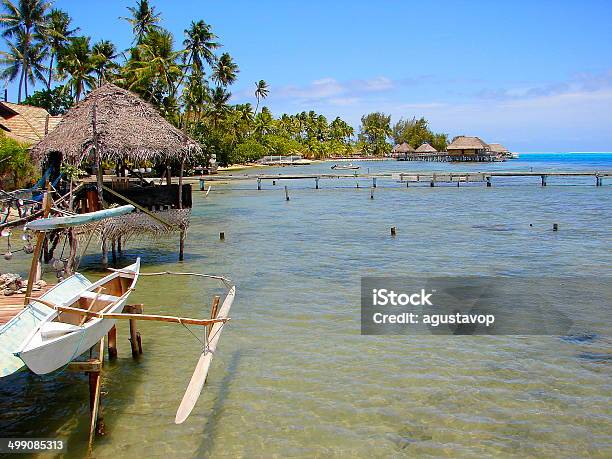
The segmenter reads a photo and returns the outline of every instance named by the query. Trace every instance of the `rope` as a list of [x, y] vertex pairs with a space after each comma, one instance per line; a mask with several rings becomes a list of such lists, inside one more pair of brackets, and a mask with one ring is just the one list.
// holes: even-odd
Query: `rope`
[[182, 322], [182, 321], [179, 317], [179, 322], [188, 332], [194, 336], [197, 341], [205, 347], [207, 346], [207, 342], [205, 337], [205, 342], [202, 342], [194, 332]]

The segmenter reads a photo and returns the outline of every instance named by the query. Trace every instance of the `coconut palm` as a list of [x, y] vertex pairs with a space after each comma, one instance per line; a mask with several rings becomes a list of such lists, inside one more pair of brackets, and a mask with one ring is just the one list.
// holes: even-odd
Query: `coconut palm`
[[30, 59], [30, 52], [41, 54], [45, 49], [38, 46], [36, 37], [41, 37], [46, 35], [45, 31], [47, 23], [47, 19], [46, 14], [51, 5], [49, 2], [42, 0], [19, 0], [17, 3], [9, 0], [3, 0], [4, 13], [0, 17], [0, 23], [4, 28], [3, 36], [8, 39], [16, 36], [15, 45], [20, 48], [22, 58], [20, 82], [18, 93], [18, 102], [21, 102], [21, 90], [23, 84], [27, 96], [27, 83], [30, 79], [30, 75], [36, 75], [38, 70], [29, 70], [30, 61], [38, 61], [39, 54], [34, 59]]
[[212, 79], [219, 84], [226, 86], [230, 85], [234, 83], [237, 77], [237, 73], [239, 73], [238, 67], [231, 57], [228, 53], [223, 53], [218, 60], [213, 66]]
[[212, 67], [216, 60], [214, 51], [222, 46], [218, 42], [214, 41], [217, 37], [211, 30], [211, 26], [201, 20], [197, 22], [192, 22], [189, 28], [185, 30], [186, 39], [183, 42], [186, 52], [184, 60], [194, 73], [203, 73], [204, 61]]
[[175, 85], [183, 73], [177, 61], [181, 53], [173, 50], [173, 35], [164, 28], [148, 32], [140, 44], [133, 51], [132, 56], [125, 69], [127, 87], [138, 92], [148, 100], [154, 102], [157, 106], [161, 106], [165, 97], [174, 97], [177, 89]]
[[62, 78], [68, 78], [64, 88], [71, 91], [77, 103], [85, 90], [95, 87], [96, 79], [93, 74], [95, 70], [94, 62], [90, 46], [90, 41], [89, 37], [76, 37], [71, 39], [68, 45], [62, 49], [58, 55], [58, 61], [57, 70]]
[[154, 7], [149, 4], [148, 0], [137, 0], [135, 7], [127, 7], [132, 16], [123, 18], [131, 24], [134, 36], [134, 42], [137, 44], [141, 44], [145, 36], [150, 32], [159, 29], [158, 23], [161, 21], [161, 14], [156, 12]]
[[257, 102], [255, 113], [256, 115], [260, 100], [264, 99], [268, 96], [269, 92], [269, 88], [267, 83], [263, 80], [260, 80], [254, 84], [256, 85], [255, 95]]
[[107, 40], [102, 40], [102, 41], [95, 43], [92, 49], [92, 55], [93, 63], [98, 79], [98, 86], [100, 86], [106, 81], [108, 73], [120, 67], [115, 61], [117, 54], [116, 46], [111, 42]]
[[213, 126], [217, 127], [219, 123], [229, 112], [229, 108], [227, 104], [232, 94], [220, 86], [217, 86], [211, 90], [209, 96], [210, 108], [208, 114]]
[[75, 33], [79, 31], [79, 27], [71, 29], [71, 17], [65, 12], [58, 9], [52, 9], [47, 17], [48, 23], [46, 27], [44, 36], [39, 38], [45, 41], [50, 50], [48, 73], [47, 87], [50, 88], [53, 74], [54, 60], [60, 50], [64, 48]]
[[44, 74], [45, 68], [44, 64], [47, 54], [47, 50], [44, 44], [40, 42], [28, 45], [23, 31], [19, 31], [17, 36], [15, 42], [7, 41], [9, 52], [0, 51], [0, 63], [5, 67], [0, 76], [9, 81], [14, 81], [20, 74], [20, 80], [18, 100], [21, 103], [21, 88], [23, 84], [25, 91], [25, 97], [28, 98], [28, 82], [34, 86], [37, 81], [46, 82]]

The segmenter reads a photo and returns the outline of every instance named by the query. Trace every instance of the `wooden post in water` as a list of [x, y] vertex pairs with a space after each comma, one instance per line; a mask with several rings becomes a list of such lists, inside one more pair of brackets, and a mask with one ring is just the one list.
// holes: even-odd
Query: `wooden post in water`
[[487, 187], [491, 187], [492, 185], [491, 181], [491, 177], [489, 176], [487, 176], [486, 179], [486, 185]]
[[118, 350], [117, 349], [117, 333], [116, 326], [113, 326], [109, 332], [108, 333], [108, 349], [109, 359], [113, 359], [117, 357]]
[[221, 241], [222, 239], [222, 242], [225, 238], [225, 234], [224, 232], [220, 232], [219, 235]]
[[371, 187], [370, 199], [374, 199], [374, 188], [376, 187], [373, 187], [375, 186]]
[[546, 181], [547, 177], [546, 175], [542, 175], [541, 178], [541, 186], [547, 186]]
[[122, 253], [122, 243], [121, 236], [119, 236], [117, 240], [117, 250], [120, 256]]
[[259, 177], [257, 180], [257, 189], [259, 190], [263, 189], [261, 187], [261, 180]]
[[396, 236], [396, 227], [391, 227], [391, 236]]
[[102, 264], [105, 269], [108, 265], [108, 253], [107, 242], [106, 237], [102, 236]]
[[373, 177], [372, 180], [372, 187], [375, 188], [377, 187], [377, 181], [376, 177]]
[[[136, 319], [129, 319], [130, 340], [132, 355], [134, 358], [143, 353], [142, 344], [139, 333], [137, 331]], [[123, 310], [124, 313], [135, 314], [142, 314], [143, 307], [142, 303], [137, 305], [126, 305]]]
[[603, 184], [603, 177], [598, 175], [596, 175], [596, 186], [602, 186]]
[[319, 189], [319, 177], [315, 177], [315, 185], [316, 189]]
[[199, 181], [199, 185], [200, 191], [205, 191], [205, 180], [202, 178], [200, 178]]
[[288, 187], [286, 185], [285, 187], [285, 191], [286, 201], [290, 201], [290, 199], [288, 191]]
[[116, 264], [117, 262], [117, 258], [116, 241], [114, 238], [111, 242], [111, 246], [112, 260], [113, 264]]

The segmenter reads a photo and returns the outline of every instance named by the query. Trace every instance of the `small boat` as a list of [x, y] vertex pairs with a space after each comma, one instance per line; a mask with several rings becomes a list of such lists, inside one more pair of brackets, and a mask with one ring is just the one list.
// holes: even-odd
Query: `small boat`
[[79, 274], [77, 274], [85, 287], [78, 291], [71, 290], [62, 295], [55, 294], [50, 302], [49, 294], [65, 283], [60, 284], [41, 298], [31, 300], [29, 307], [36, 308], [32, 303], [38, 303], [47, 307], [47, 314], [43, 316], [39, 324], [15, 353], [31, 371], [37, 374], [47, 374], [66, 365], [96, 344], [115, 324], [116, 320], [103, 317], [107, 314], [120, 313], [125, 305], [138, 280], [140, 269], [140, 258], [135, 263], [112, 273], [93, 284]]
[[45, 231], [82, 225], [98, 221], [103, 219], [120, 216], [130, 213], [136, 209], [131, 205], [118, 206], [120, 207], [111, 208], [83, 214], [79, 214], [60, 217], [43, 218], [29, 222], [23, 227], [27, 230], [40, 231]]
[[336, 170], [356, 170], [360, 169], [360, 166], [356, 165], [353, 165], [350, 163], [346, 165], [340, 165], [336, 164], [332, 166], [331, 165], [331, 169]]
[[[56, 312], [54, 309], [37, 302], [32, 301], [8, 322], [0, 327], [0, 378], [8, 376], [24, 368], [24, 362], [15, 354], [23, 342], [37, 330], [41, 323]], [[59, 303], [65, 298], [74, 297], [90, 287], [92, 283], [81, 274], [76, 273], [54, 286], [38, 298], [46, 302]]]

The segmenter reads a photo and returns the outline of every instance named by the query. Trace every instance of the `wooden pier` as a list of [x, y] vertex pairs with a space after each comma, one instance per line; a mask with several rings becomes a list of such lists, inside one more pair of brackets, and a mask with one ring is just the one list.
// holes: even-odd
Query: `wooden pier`
[[518, 171], [488, 172], [425, 172], [392, 172], [368, 174], [284, 174], [272, 175], [268, 174], [250, 175], [220, 175], [212, 177], [200, 178], [200, 190], [204, 190], [207, 182], [225, 182], [256, 181], [258, 190], [262, 190], [263, 183], [267, 181], [274, 183], [281, 180], [313, 180], [315, 189], [319, 189], [321, 180], [341, 179], [362, 180], [371, 180], [374, 188], [378, 187], [378, 181], [386, 180], [396, 182], [405, 183], [407, 187], [412, 183], [416, 184], [421, 183], [433, 187], [437, 184], [452, 183], [458, 186], [462, 183], [484, 183], [488, 188], [492, 186], [495, 178], [513, 179], [538, 178], [541, 186], [547, 186], [547, 178], [580, 178], [589, 177], [594, 178], [594, 186], [602, 186], [604, 178], [612, 177], [612, 171], [536, 171], [522, 172]]

